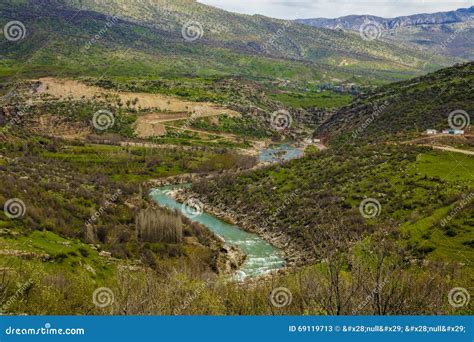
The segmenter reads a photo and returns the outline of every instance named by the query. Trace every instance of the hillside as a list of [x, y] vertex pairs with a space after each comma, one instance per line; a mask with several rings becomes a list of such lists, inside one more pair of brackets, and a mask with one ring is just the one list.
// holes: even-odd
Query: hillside
[[[426, 290], [425, 284], [441, 289], [455, 278], [457, 283], [469, 286], [472, 282], [473, 235], [473, 177], [474, 159], [466, 148], [440, 150], [403, 141], [419, 137], [424, 127], [447, 128], [449, 113], [458, 110], [473, 111], [472, 84], [473, 62], [439, 71], [410, 81], [384, 86], [357, 99], [352, 105], [342, 108], [317, 130], [317, 136], [329, 139], [329, 148], [321, 151], [309, 146], [303, 158], [255, 170], [195, 182], [186, 195], [202, 200], [206, 209], [263, 236], [277, 246], [290, 252], [290, 261], [298, 265], [310, 264], [315, 266], [302, 272], [312, 279], [327, 275], [323, 270], [329, 269], [329, 276], [342, 277], [341, 286], [346, 291], [359, 284], [357, 279], [361, 254], [376, 264], [380, 263], [383, 276], [393, 290], [402, 282], [410, 291], [411, 301]], [[430, 291], [431, 308], [440, 313], [445, 290]], [[444, 273], [450, 269], [470, 276], [450, 278]], [[288, 275], [288, 279], [299, 284], [301, 273]], [[449, 137], [441, 137], [438, 142], [454, 143]], [[395, 303], [398, 308], [407, 308], [407, 301]], [[386, 298], [390, 297], [390, 289], [384, 289]], [[460, 124], [458, 120], [452, 120], [451, 124]], [[468, 305], [465, 312], [473, 312]], [[419, 312], [415, 309], [407, 310], [412, 313]], [[324, 280], [317, 284], [324, 287]]]
[[[473, 203], [474, 140], [466, 148], [465, 137], [436, 136], [436, 142], [453, 145], [443, 151], [431, 148], [420, 132], [426, 128], [444, 129], [455, 122], [449, 113], [473, 113], [473, 62], [442, 68], [459, 60], [386, 40], [364, 40], [358, 33], [314, 27], [271, 18], [234, 14], [188, 0], [5, 0], [0, 3], [0, 55], [0, 215], [0, 315], [402, 315], [472, 314], [473, 302], [459, 308], [446, 299], [452, 288], [471, 288], [474, 252]], [[284, 287], [289, 302], [276, 304], [274, 292]], [[322, 143], [310, 138], [315, 131]]]
[[[340, 109], [316, 130], [316, 134], [321, 137], [330, 137], [333, 141], [342, 142], [357, 143], [385, 139], [389, 135], [399, 135], [403, 138], [430, 129], [444, 130], [450, 128], [449, 119], [450, 113], [460, 110], [470, 113], [470, 120], [472, 124], [472, 114], [474, 110], [474, 63], [468, 63], [448, 68], [408, 81], [380, 87], [374, 92], [361, 96], [350, 105]], [[452, 123], [464, 129], [468, 129], [466, 116], [463, 123]]]
[[473, 38], [474, 26], [474, 6], [469, 8], [464, 8], [453, 11], [428, 14], [421, 14], [392, 18], [385, 18], [368, 15], [354, 15], [342, 17], [334, 19], [316, 18], [312, 19], [298, 19], [296, 22], [319, 28], [338, 29], [353, 31], [358, 33], [367, 22], [377, 23], [380, 32], [379, 33], [381, 39], [395, 43], [407, 43], [425, 49], [429, 49], [436, 53], [459, 57], [469, 60], [474, 60], [474, 42]]
[[347, 30], [358, 31], [361, 25], [367, 20], [373, 20], [378, 22], [388, 29], [392, 29], [411, 26], [432, 25], [439, 25], [468, 22], [474, 12], [474, 6], [470, 7], [472, 8], [460, 9], [453, 11], [428, 14], [419, 14], [408, 16], [404, 16], [393, 18], [385, 18], [369, 15], [353, 15], [332, 19], [321, 18], [307, 19], [296, 19], [297, 22], [321, 28], [327, 28], [334, 29], [338, 28]]
[[[291, 251], [296, 263], [313, 265], [299, 272], [288, 274], [286, 284], [293, 284], [295, 293], [313, 293], [318, 303], [334, 293], [326, 286], [332, 277], [345, 280], [335, 281], [345, 294], [350, 303], [350, 290], [367, 281], [380, 278], [390, 285], [383, 288], [383, 294], [388, 306], [386, 310], [393, 313], [445, 312], [442, 303], [446, 301], [445, 289], [452, 280], [461, 287], [472, 285], [473, 235], [473, 217], [474, 209], [472, 201], [474, 185], [471, 171], [474, 167], [473, 157], [454, 153], [432, 151], [428, 148], [379, 144], [371, 147], [349, 147], [321, 152], [307, 151], [305, 158], [268, 168], [195, 183], [188, 195], [201, 200], [206, 208], [265, 237], [277, 246]], [[340, 308], [327, 302], [329, 312], [349, 312], [346, 308], [351, 305], [343, 301]], [[358, 278], [361, 263], [368, 262], [362, 268], [373, 271], [372, 276]], [[457, 313], [472, 312], [472, 307], [468, 305]], [[398, 301], [392, 291], [408, 299]], [[306, 284], [313, 284], [313, 290], [304, 290]], [[303, 290], [298, 291], [302, 276], [304, 280]], [[410, 289], [403, 296], [400, 288]], [[429, 298], [429, 304], [425, 301], [420, 297]], [[452, 272], [452, 277], [445, 272]]]
[[[27, 75], [50, 76], [54, 74], [120, 77], [174, 77], [243, 76], [254, 79], [288, 79], [318, 82], [339, 82], [343, 79], [360, 83], [400, 80], [449, 63], [449, 59], [437, 56], [426, 66], [426, 55], [418, 51], [381, 42], [366, 42], [357, 35], [315, 28], [260, 16], [247, 16], [230, 13], [189, 0], [169, 1], [160, 0], [127, 2], [122, 0], [104, 1], [47, 0], [33, 1], [10, 0], [0, 3], [0, 18], [3, 23], [18, 19], [25, 26], [26, 37], [18, 41], [1, 40], [0, 45], [2, 53], [1, 75]], [[197, 23], [198, 36], [183, 39], [183, 33], [192, 35], [192, 31], [182, 30], [190, 22]]]

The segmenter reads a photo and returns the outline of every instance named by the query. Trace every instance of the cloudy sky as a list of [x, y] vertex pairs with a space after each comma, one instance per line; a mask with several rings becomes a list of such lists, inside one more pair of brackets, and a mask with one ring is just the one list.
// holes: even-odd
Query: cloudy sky
[[289, 19], [322, 17], [331, 18], [353, 14], [369, 14], [384, 17], [391, 17], [421, 13], [432, 13], [442, 11], [446, 11], [474, 5], [474, 0], [199, 0], [199, 2], [207, 4], [227, 10], [240, 13], [253, 14], [260, 14], [272, 17]]

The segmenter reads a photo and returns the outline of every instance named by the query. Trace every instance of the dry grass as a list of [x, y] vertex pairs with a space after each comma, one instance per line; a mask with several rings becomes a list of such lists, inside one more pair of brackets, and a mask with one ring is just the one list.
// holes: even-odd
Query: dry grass
[[197, 102], [185, 101], [178, 98], [156, 94], [124, 92], [117, 92], [94, 86], [90, 86], [73, 80], [64, 80], [48, 77], [35, 80], [41, 84], [38, 89], [36, 95], [48, 94], [54, 97], [61, 98], [70, 98], [78, 100], [83, 99], [91, 99], [95, 97], [114, 96], [118, 96], [124, 105], [128, 101], [132, 102], [136, 99], [139, 99], [135, 106], [144, 109], [158, 109], [165, 112], [180, 113], [191, 113], [201, 111], [209, 116], [223, 114], [227, 114], [232, 116], [240, 114], [227, 108], [206, 102]]

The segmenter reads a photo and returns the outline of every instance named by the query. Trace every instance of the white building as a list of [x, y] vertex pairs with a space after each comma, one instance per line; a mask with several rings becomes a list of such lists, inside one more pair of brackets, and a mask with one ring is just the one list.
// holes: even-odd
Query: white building
[[443, 130], [442, 132], [443, 134], [458, 135], [464, 135], [464, 130], [450, 129], [446, 130]]
[[434, 129], [427, 129], [426, 132], [426, 134], [431, 135], [439, 134], [438, 133], [438, 131]]

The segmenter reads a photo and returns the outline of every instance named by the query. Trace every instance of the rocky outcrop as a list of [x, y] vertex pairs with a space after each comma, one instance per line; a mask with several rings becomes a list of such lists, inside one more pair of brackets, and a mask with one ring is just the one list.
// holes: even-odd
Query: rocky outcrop
[[216, 266], [219, 274], [224, 274], [228, 275], [233, 273], [240, 268], [246, 259], [246, 255], [236, 246], [224, 244], [219, 251], [216, 263]]
[[368, 15], [353, 15], [332, 19], [319, 18], [309, 19], [298, 19], [296, 22], [319, 28], [340, 29], [355, 31], [359, 31], [360, 27], [367, 21], [374, 21], [380, 24], [386, 29], [393, 29], [403, 27], [423, 25], [439, 25], [465, 22], [471, 20], [474, 15], [474, 5], [471, 8], [459, 9], [455, 11], [444, 12], [429, 14], [419, 14], [408, 16], [404, 16], [393, 18], [385, 18]]
[[296, 266], [306, 264], [314, 260], [309, 253], [301, 246], [303, 245], [283, 232], [272, 230], [266, 222], [255, 222], [246, 215], [242, 213], [238, 213], [224, 207], [213, 207], [207, 199], [207, 198], [193, 192], [189, 189], [180, 189], [168, 194], [181, 203], [185, 202], [189, 198], [199, 199], [204, 205], [204, 211], [215, 216], [224, 221], [238, 226], [247, 231], [258, 235], [263, 239], [271, 244], [281, 250], [287, 266]]

